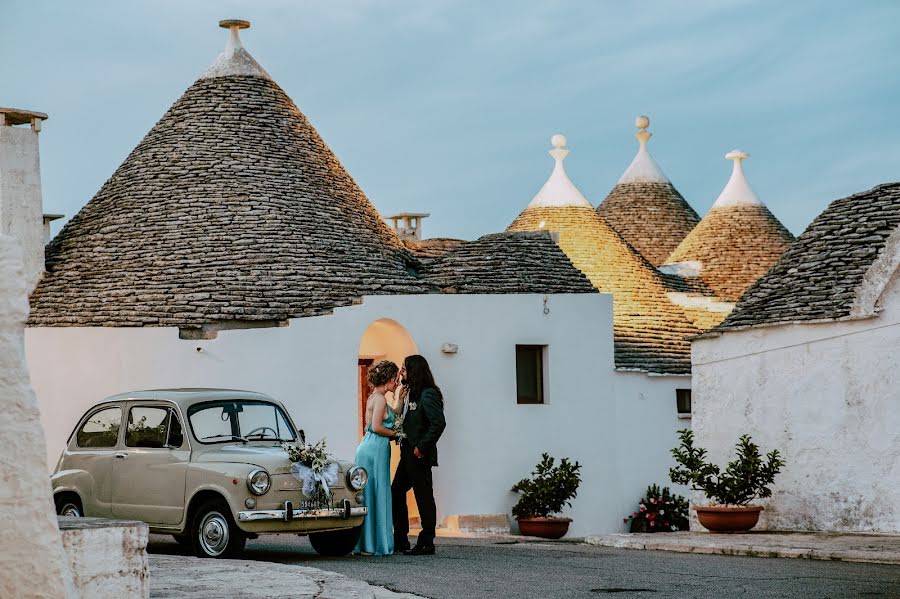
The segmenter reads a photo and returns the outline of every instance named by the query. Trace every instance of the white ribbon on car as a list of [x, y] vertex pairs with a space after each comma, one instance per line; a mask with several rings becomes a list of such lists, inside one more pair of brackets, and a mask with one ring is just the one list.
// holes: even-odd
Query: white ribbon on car
[[330, 488], [337, 483], [339, 467], [337, 463], [331, 462], [322, 470], [318, 472], [307, 466], [298, 462], [292, 463], [291, 473], [296, 479], [302, 483], [302, 491], [305, 496], [310, 497], [316, 497], [318, 488], [320, 484], [327, 498], [331, 496]]

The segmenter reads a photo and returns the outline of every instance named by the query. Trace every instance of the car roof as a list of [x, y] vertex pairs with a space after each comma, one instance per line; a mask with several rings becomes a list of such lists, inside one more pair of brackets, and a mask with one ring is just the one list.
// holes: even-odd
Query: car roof
[[172, 388], [168, 389], [156, 389], [132, 391], [118, 394], [106, 398], [102, 403], [115, 401], [136, 400], [167, 400], [175, 403], [184, 408], [197, 403], [209, 401], [236, 400], [257, 400], [281, 403], [269, 396], [258, 392], [234, 389], [212, 388]]

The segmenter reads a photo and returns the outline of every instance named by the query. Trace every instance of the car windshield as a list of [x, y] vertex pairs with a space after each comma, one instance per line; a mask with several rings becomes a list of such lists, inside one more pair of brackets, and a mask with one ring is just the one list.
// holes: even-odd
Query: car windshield
[[245, 442], [261, 440], [274, 441], [294, 441], [296, 437], [295, 431], [282, 409], [273, 403], [251, 400], [236, 400], [234, 401], [219, 401], [204, 403], [192, 406], [188, 412], [188, 418], [195, 437], [202, 443], [215, 443], [237, 441]]

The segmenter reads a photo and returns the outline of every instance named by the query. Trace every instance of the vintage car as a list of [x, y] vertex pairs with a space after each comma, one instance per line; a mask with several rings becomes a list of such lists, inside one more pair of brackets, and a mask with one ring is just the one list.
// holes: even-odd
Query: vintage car
[[303, 430], [298, 430], [282, 404], [268, 396], [253, 392], [219, 389], [173, 389], [125, 393], [108, 398], [87, 411], [76, 426], [51, 478], [57, 513], [64, 516], [104, 517], [145, 521], [153, 532], [171, 534], [201, 557], [222, 557], [239, 555], [247, 541], [260, 534], [285, 533], [308, 535], [314, 550], [323, 555], [339, 556], [349, 554], [356, 545], [367, 509], [361, 504], [368, 475], [364, 468], [336, 460], [340, 471], [328, 497], [320, 493], [314, 498], [303, 495], [301, 482], [291, 474], [292, 463], [281, 444], [303, 439]]

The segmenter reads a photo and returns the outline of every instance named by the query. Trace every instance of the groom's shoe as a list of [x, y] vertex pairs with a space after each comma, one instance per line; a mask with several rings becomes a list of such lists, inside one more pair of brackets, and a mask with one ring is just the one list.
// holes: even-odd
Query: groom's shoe
[[431, 555], [435, 555], [435, 546], [433, 545], [421, 546], [417, 545], [411, 549], [404, 551], [404, 555], [414, 556]]

